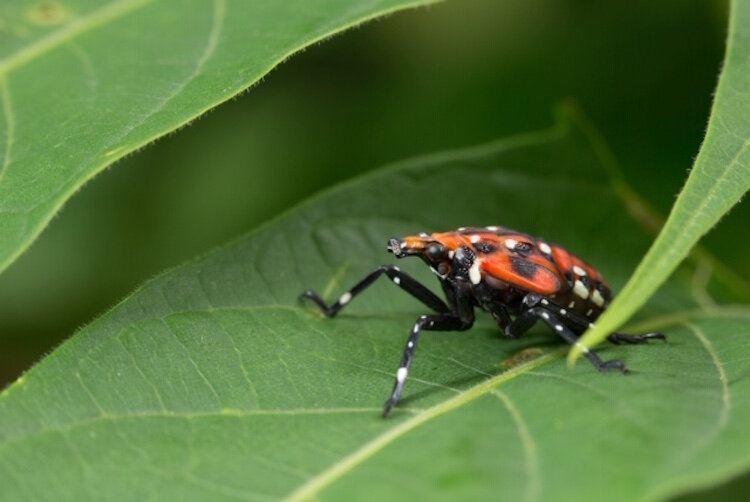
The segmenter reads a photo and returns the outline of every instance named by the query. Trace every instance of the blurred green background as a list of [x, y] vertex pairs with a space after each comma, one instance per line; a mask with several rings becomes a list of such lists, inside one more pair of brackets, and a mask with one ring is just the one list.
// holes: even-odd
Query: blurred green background
[[[699, 1], [638, 2], [461, 0], [394, 15], [350, 31], [295, 55], [252, 89], [192, 124], [121, 162], [91, 182], [71, 200], [31, 249], [0, 277], [0, 387], [82, 326], [109, 308], [146, 279], [248, 231], [306, 197], [341, 180], [409, 156], [480, 143], [518, 132], [550, 127], [555, 103], [572, 97], [602, 131], [612, 147], [628, 179], [646, 199], [666, 215], [700, 145], [723, 52], [727, 10], [725, 2]], [[747, 277], [750, 270], [735, 239], [742, 231], [743, 208], [736, 209], [709, 238], [705, 245]]]

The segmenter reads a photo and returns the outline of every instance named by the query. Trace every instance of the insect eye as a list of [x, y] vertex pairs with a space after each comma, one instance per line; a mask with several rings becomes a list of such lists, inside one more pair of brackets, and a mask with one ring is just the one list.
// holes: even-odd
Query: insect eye
[[428, 258], [433, 261], [438, 261], [447, 258], [447, 253], [445, 248], [442, 244], [436, 243], [431, 243], [425, 248], [425, 253]]

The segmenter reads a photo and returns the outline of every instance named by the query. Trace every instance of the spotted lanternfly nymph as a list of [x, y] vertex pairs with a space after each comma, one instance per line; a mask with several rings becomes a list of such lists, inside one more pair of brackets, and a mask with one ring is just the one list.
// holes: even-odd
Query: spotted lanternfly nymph
[[[518, 339], [540, 319], [569, 344], [578, 344], [578, 338], [609, 305], [612, 295], [603, 277], [592, 267], [560, 247], [506, 228], [491, 226], [482, 228], [460, 228], [456, 231], [389, 239], [388, 248], [396, 257], [419, 256], [439, 278], [447, 303], [395, 265], [382, 265], [365, 277], [329, 307], [315, 291], [307, 290], [301, 296], [315, 302], [326, 316], [333, 317], [356, 296], [384, 274], [396, 284], [435, 312], [418, 318], [410, 333], [400, 362], [391, 396], [384, 405], [383, 416], [387, 416], [400, 399], [421, 331], [461, 331], [469, 329], [474, 323], [475, 306], [490, 313], [506, 336]], [[660, 332], [637, 335], [613, 333], [607, 339], [614, 344], [640, 344], [652, 339], [666, 339]], [[581, 345], [584, 355], [600, 371], [617, 370], [624, 373], [628, 370], [620, 360], [603, 361], [596, 353]]]

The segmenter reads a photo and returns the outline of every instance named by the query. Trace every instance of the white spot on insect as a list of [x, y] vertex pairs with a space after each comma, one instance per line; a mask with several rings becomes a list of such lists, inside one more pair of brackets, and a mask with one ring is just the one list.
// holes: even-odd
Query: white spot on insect
[[587, 299], [589, 295], [589, 291], [586, 287], [580, 280], [576, 280], [574, 284], [573, 292], [580, 297], [584, 299]]
[[594, 309], [590, 309], [586, 312], [586, 316], [590, 316], [592, 314], [593, 310]]
[[557, 324], [556, 326], [555, 324], [555, 328], [558, 332], [562, 332], [563, 330], [563, 326], [559, 324]]
[[505, 242], [505, 246], [509, 249], [514, 250], [517, 244], [517, 241], [513, 239], [507, 239]]
[[407, 345], [409, 349], [410, 348], [413, 348], [414, 344], [413, 341], [409, 341]]
[[576, 341], [575, 346], [585, 354], [588, 354], [590, 351], [586, 346], [579, 342], [577, 342]]
[[415, 334], [419, 332], [419, 326], [417, 325], [415, 325], [412, 330], [413, 333]]
[[474, 243], [478, 243], [481, 239], [482, 238], [478, 235], [475, 234], [470, 236], [470, 242]]
[[565, 309], [560, 309], [560, 314], [563, 315], [567, 315], [567, 310]]
[[452, 250], [451, 249], [448, 253], [448, 255], [449, 259], [453, 259], [453, 258], [455, 254], [456, 253]]
[[541, 314], [544, 319], [549, 319], [549, 314], [545, 312], [542, 312]]
[[429, 327], [433, 327], [434, 325], [434, 321], [430, 321], [428, 324]]
[[544, 305], [548, 305], [549, 303], [546, 299], [542, 299], [541, 302]]
[[396, 378], [399, 383], [403, 383], [404, 382], [406, 378], [408, 373], [408, 369], [405, 367], [400, 367], [397, 372]]
[[401, 242], [399, 246], [401, 249], [405, 249], [407, 247], [407, 243], [404, 241], [405, 242]]
[[590, 328], [594, 328], [595, 326], [595, 324], [590, 322], [588, 326]]
[[604, 298], [603, 297], [599, 291], [595, 289], [592, 295], [592, 300], [596, 305], [600, 307], [603, 306], [604, 302]]
[[547, 254], [551, 254], [552, 251], [550, 246], [546, 243], [542, 242], [540, 243], [539, 244], [539, 248], [543, 253]]
[[429, 234], [428, 234], [424, 232], [421, 232], [420, 231], [419, 236], [423, 238], [427, 238], [430, 237]]
[[400, 285], [401, 282], [400, 277], [396, 276], [397, 277], [393, 277], [393, 282], [398, 285]]
[[339, 299], [339, 304], [343, 306], [347, 304], [352, 298], [352, 294], [349, 292], [345, 292]]
[[402, 270], [397, 266], [393, 266], [393, 268], [392, 266], [393, 270], [400, 272]]
[[469, 278], [472, 284], [476, 285], [481, 282], [481, 274], [479, 268], [480, 264], [480, 260], [475, 260], [469, 269]]
[[573, 268], [574, 273], [578, 275], [579, 276], [586, 276], [587, 274], [585, 270], [576, 265]]
[[465, 231], [466, 229], [466, 227], [459, 227], [457, 230], [461, 232]]
[[492, 232], [497, 232], [499, 229], [499, 227], [495, 226], [487, 226], [486, 229]]
[[568, 305], [568, 309], [570, 309], [574, 308], [575, 304], [574, 300], [573, 302], [572, 300]]

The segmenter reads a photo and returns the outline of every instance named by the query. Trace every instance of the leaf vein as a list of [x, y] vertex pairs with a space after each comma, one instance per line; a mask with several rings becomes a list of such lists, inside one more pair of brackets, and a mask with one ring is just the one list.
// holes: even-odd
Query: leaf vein
[[235, 339], [229, 331], [225, 329], [224, 331], [231, 342], [237, 357], [240, 368], [242, 372], [250, 390], [254, 397], [257, 404], [260, 406], [260, 401], [258, 393], [255, 385], [252, 380], [248, 371], [244, 363], [243, 357], [238, 345]]
[[160, 404], [162, 411], [166, 411], [167, 409], [164, 402], [160, 392], [154, 382], [145, 375], [137, 361], [136, 357], [134, 355], [121, 339], [120, 332], [115, 338], [118, 343], [122, 346], [124, 350], [128, 355], [132, 362], [133, 366], [137, 372], [143, 379], [152, 389], [154, 393]]
[[508, 395], [497, 389], [492, 389], [490, 392], [501, 401], [511, 416], [515, 424], [524, 454], [524, 466], [527, 479], [524, 500], [529, 501], [534, 501], [540, 498], [541, 489], [538, 458], [536, 452], [536, 444], [527, 424], [520, 412]]
[[[63, 434], [67, 431], [86, 426], [109, 421], [116, 424], [120, 421], [131, 419], [181, 419], [188, 420], [206, 418], [246, 418], [268, 416], [290, 416], [323, 415], [362, 413], [379, 413], [383, 409], [371, 407], [341, 407], [337, 408], [301, 408], [279, 409], [259, 409], [245, 410], [226, 408], [202, 412], [189, 412], [157, 411], [95, 415], [75, 420], [65, 424], [47, 427], [35, 431], [5, 436], [0, 443], [0, 452], [12, 444], [19, 443], [27, 439], [53, 433]], [[419, 408], [408, 408], [404, 410], [410, 413], [418, 413], [424, 411]]]
[[110, 152], [115, 145], [122, 142], [126, 138], [135, 130], [140, 127], [152, 117], [167, 107], [167, 105], [185, 89], [198, 76], [205, 65], [215, 51], [218, 44], [218, 40], [224, 24], [226, 5], [224, 0], [214, 0], [213, 19], [205, 47], [200, 55], [192, 72], [153, 108], [127, 127], [109, 143], [109, 145], [104, 147], [105, 152]]
[[44, 54], [60, 46], [82, 34], [92, 30], [110, 21], [120, 18], [154, 1], [152, 0], [119, 0], [98, 9], [85, 16], [79, 18], [29, 45], [26, 46], [0, 61], [0, 75], [5, 75]]
[[723, 365], [717, 353], [712, 344], [699, 327], [689, 322], [685, 322], [684, 324], [697, 338], [708, 353], [717, 370], [721, 388], [721, 393], [722, 407], [713, 431], [709, 434], [712, 437], [722, 430], [727, 424], [731, 407], [731, 396], [729, 388], [728, 379]]
[[189, 349], [167, 322], [162, 320], [162, 322], [178, 343], [184, 349], [187, 359], [194, 368], [197, 373], [207, 386], [215, 397], [218, 405], [222, 405], [222, 400], [214, 386], [202, 371], [193, 357]]
[[250, 492], [245, 489], [234, 488], [205, 479], [197, 476], [189, 472], [183, 472], [180, 477], [186, 482], [193, 485], [221, 496], [241, 500], [245, 500], [249, 501], [261, 498], [267, 500], [274, 500], [277, 498], [270, 495], [254, 492]]
[[107, 411], [102, 407], [98, 400], [93, 393], [86, 383], [81, 377], [79, 372], [76, 371], [75, 374], [76, 378], [79, 382], [82, 388], [89, 397], [92, 402], [98, 410], [101, 415], [108, 415]]
[[11, 97], [7, 77], [0, 75], [0, 103], [2, 104], [4, 123], [5, 121], [5, 146], [2, 164], [0, 167], [0, 182], [1, 184], [11, 160], [12, 147], [15, 140], [14, 136], [15, 132], [15, 119], [12, 107]]

